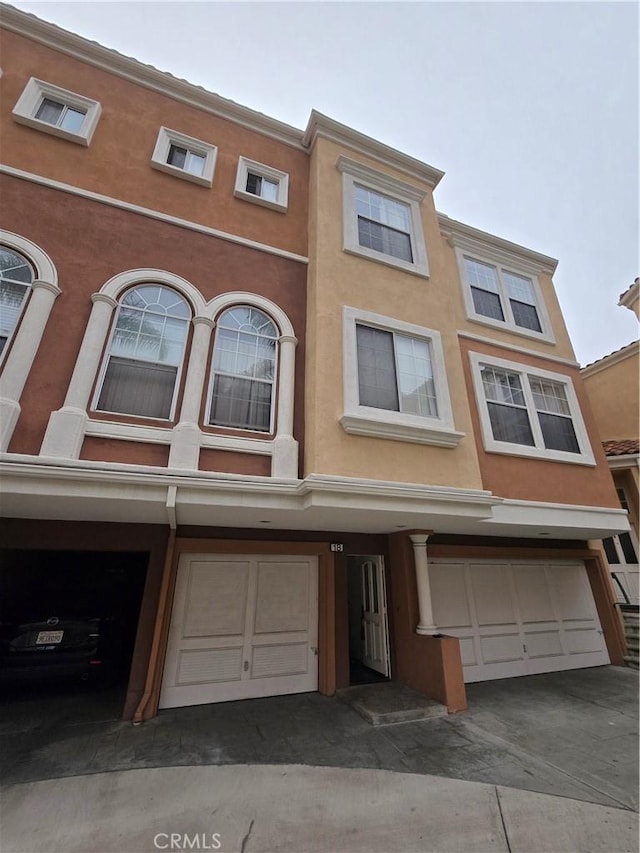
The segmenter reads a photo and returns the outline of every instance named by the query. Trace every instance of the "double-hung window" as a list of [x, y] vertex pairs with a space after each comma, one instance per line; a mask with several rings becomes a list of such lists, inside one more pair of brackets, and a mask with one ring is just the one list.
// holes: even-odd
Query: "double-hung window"
[[527, 336], [551, 341], [553, 340], [539, 285], [535, 275], [513, 270], [506, 265], [475, 257], [459, 251], [458, 255], [468, 316], [472, 320], [499, 328], [506, 328]]
[[429, 274], [426, 248], [419, 204], [425, 196], [425, 191], [345, 157], [339, 157], [338, 168], [343, 173], [343, 222], [344, 228], [343, 243], [344, 251], [425, 277]]
[[281, 212], [286, 212], [288, 204], [288, 191], [289, 175], [286, 173], [267, 165], [256, 162], [245, 157], [239, 157], [234, 194], [238, 198]]
[[593, 457], [572, 382], [569, 377], [492, 358], [487, 360], [477, 353], [470, 353], [481, 419], [484, 442], [487, 450], [559, 460], [593, 464]]
[[0, 356], [4, 350], [8, 341], [17, 325], [25, 305], [34, 277], [33, 268], [23, 256], [9, 248], [0, 246]]
[[121, 299], [94, 408], [100, 411], [168, 420], [172, 417], [191, 316], [191, 310], [185, 299], [172, 289], [159, 284], [149, 283], [129, 289]]
[[85, 146], [89, 145], [99, 119], [101, 111], [101, 104], [94, 100], [35, 78], [30, 78], [13, 110], [14, 119], [20, 123]]
[[454, 430], [440, 335], [437, 331], [352, 308], [344, 308], [344, 412], [341, 422], [346, 432], [450, 447], [456, 445], [464, 435]]
[[198, 184], [208, 187], [212, 185], [217, 153], [217, 147], [211, 144], [165, 127], [161, 127], [158, 136], [153, 154], [151, 164], [153, 168]]
[[224, 312], [217, 321], [215, 337], [208, 423], [217, 426], [263, 432], [273, 431], [278, 331], [273, 321], [263, 312], [250, 306], [237, 306]]

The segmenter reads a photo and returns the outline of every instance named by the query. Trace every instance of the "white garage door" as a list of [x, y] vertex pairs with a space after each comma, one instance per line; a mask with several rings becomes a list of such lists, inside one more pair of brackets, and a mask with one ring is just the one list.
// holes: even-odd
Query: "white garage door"
[[471, 682], [608, 664], [609, 659], [584, 564], [580, 562], [468, 561], [447, 560], [429, 563], [435, 625], [443, 633], [459, 637], [465, 682]]
[[163, 708], [317, 690], [317, 557], [282, 556], [182, 554], [179, 563], [160, 702]]

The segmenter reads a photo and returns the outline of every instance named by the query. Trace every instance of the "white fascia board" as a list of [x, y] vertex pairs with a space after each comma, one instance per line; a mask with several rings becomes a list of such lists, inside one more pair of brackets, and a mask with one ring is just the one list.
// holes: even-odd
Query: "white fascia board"
[[0, 26], [110, 73], [204, 111], [221, 117], [299, 149], [302, 148], [303, 131], [183, 80], [126, 56], [29, 14], [2, 4]]
[[441, 232], [449, 241], [451, 245], [459, 247], [470, 252], [481, 252], [489, 248], [494, 258], [507, 265], [516, 264], [520, 270], [534, 274], [541, 272], [552, 274], [558, 265], [558, 260], [489, 233], [450, 218], [445, 214], [437, 212], [438, 220]]
[[640, 454], [626, 454], [628, 455], [608, 456], [606, 457], [608, 466], [610, 470], [627, 469], [633, 469], [640, 466]]
[[628, 515], [624, 509], [525, 501], [506, 499], [494, 507], [492, 518], [486, 522], [487, 529], [494, 525], [513, 525], [519, 528], [531, 528], [532, 534], [543, 531], [553, 536], [554, 529], [560, 532], [569, 528], [584, 532], [584, 538], [597, 539], [629, 530]]
[[303, 144], [307, 149], [312, 149], [318, 137], [326, 138], [371, 158], [382, 164], [394, 168], [412, 178], [424, 181], [434, 189], [446, 173], [374, 139], [315, 110], [312, 110], [303, 137]]

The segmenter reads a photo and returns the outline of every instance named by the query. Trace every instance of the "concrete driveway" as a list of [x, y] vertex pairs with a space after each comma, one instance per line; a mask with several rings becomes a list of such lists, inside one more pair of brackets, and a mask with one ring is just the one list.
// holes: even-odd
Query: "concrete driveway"
[[604, 667], [468, 685], [469, 710], [459, 715], [374, 728], [342, 702], [315, 693], [168, 710], [138, 728], [117, 719], [119, 696], [112, 693], [63, 694], [47, 699], [38, 694], [4, 703], [0, 708], [0, 746], [5, 757], [3, 771], [5, 785], [131, 769], [215, 765], [307, 765], [319, 767], [364, 768], [466, 780], [548, 794], [625, 809], [638, 810], [638, 673], [626, 668]]

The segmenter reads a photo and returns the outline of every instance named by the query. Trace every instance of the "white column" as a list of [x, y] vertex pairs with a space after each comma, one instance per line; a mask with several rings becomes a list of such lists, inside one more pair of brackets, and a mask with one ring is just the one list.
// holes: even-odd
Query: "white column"
[[0, 451], [4, 452], [8, 447], [21, 411], [19, 402], [43, 335], [54, 301], [61, 291], [56, 285], [46, 281], [34, 280], [31, 285], [32, 291], [21, 323], [16, 331], [11, 347], [4, 364], [0, 381]]
[[438, 630], [434, 623], [430, 585], [427, 552], [427, 541], [430, 534], [409, 534], [413, 545], [419, 608], [419, 623], [416, 629], [416, 633], [425, 635], [438, 634]]
[[118, 305], [116, 301], [105, 294], [96, 293], [91, 296], [93, 306], [65, 399], [63, 408], [51, 414], [41, 449], [41, 455], [65, 458], [78, 458], [83, 442], [91, 391], [99, 368], [105, 341], [108, 333], [114, 308]]
[[271, 473], [273, 477], [298, 479], [298, 444], [293, 435], [293, 427], [295, 388], [295, 351], [298, 341], [294, 336], [284, 335], [279, 338], [280, 349], [279, 354], [277, 424], [277, 428], [272, 459]]
[[180, 422], [173, 428], [168, 467], [197, 470], [201, 443], [201, 431], [198, 424], [206, 374], [207, 360], [214, 322], [207, 317], [197, 316], [193, 318], [194, 330], [181, 409]]

